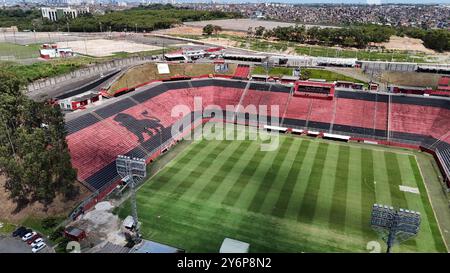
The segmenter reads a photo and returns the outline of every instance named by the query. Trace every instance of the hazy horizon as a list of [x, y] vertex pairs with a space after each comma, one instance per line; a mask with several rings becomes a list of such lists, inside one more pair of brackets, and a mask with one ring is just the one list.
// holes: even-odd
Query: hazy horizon
[[[211, 2], [220, 3], [277, 3], [302, 4], [379, 4], [377, 3], [386, 4], [450, 4], [450, 0], [275, 0], [271, 1], [251, 0], [243, 0], [245, 1], [236, 0], [175, 0], [176, 3], [207, 3]], [[4, 0], [0, 0], [0, 2], [12, 3], [25, 2], [44, 2], [44, 0]], [[170, 2], [166, 0], [149, 0], [151, 1], [143, 0], [147, 2], [161, 3]], [[118, 2], [142, 2], [142, 0], [115, 0]], [[108, 2], [111, 0], [96, 0], [96, 2]]]

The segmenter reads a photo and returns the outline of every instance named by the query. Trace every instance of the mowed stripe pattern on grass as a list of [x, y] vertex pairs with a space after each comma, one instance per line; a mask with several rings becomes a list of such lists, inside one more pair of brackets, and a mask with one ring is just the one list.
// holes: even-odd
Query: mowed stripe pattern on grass
[[[421, 232], [417, 238], [394, 248], [394, 251], [411, 252], [425, 252], [446, 251], [431, 210], [417, 165], [412, 155], [373, 149], [368, 146], [355, 145], [287, 136], [280, 136], [280, 147], [274, 151], [260, 151], [260, 141], [196, 141], [153, 178], [146, 182], [138, 191], [138, 209], [144, 238], [150, 239], [182, 248], [189, 252], [217, 252], [224, 238], [229, 237], [251, 243], [251, 252], [364, 252], [369, 241], [378, 240], [377, 236], [370, 228], [370, 211], [373, 203], [391, 201], [393, 205], [401, 206], [422, 212]], [[401, 184], [418, 187], [421, 195], [406, 193], [399, 190]], [[129, 214], [129, 202], [118, 211], [122, 218]]]

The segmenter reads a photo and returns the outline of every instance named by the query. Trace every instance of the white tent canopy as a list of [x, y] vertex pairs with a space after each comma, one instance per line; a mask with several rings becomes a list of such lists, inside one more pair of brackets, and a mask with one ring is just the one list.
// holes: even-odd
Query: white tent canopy
[[250, 245], [251, 244], [240, 241], [234, 239], [226, 238], [225, 238], [222, 244], [219, 252], [222, 253], [248, 253]]
[[264, 125], [264, 129], [269, 130], [273, 130], [285, 132], [289, 129], [286, 127], [282, 127], [276, 126]]
[[299, 129], [293, 128], [292, 131], [294, 133], [299, 133], [300, 134], [304, 132], [304, 130], [303, 129]]
[[324, 133], [324, 137], [329, 138], [333, 138], [342, 140], [346, 140], [346, 141], [350, 140], [350, 136], [341, 135], [328, 133]]

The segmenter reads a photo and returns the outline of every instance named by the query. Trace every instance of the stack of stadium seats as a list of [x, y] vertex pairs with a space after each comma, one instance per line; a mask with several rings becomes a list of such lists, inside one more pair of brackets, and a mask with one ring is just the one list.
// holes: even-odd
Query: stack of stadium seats
[[[238, 121], [240, 122], [251, 119], [252, 121], [256, 121], [259, 115], [262, 118], [268, 116], [272, 116], [280, 118], [285, 112], [290, 94], [290, 87], [265, 83], [250, 83], [245, 94], [235, 102], [236, 106], [240, 102], [240, 107], [238, 115]], [[270, 120], [266, 120], [269, 124]], [[276, 108], [276, 107], [278, 107], [278, 112]], [[259, 111], [265, 111], [262, 113]], [[265, 120], [261, 122], [267, 122]]]
[[398, 103], [393, 103], [391, 107], [390, 121], [391, 121], [391, 131], [405, 132], [419, 134], [430, 134], [432, 131], [433, 124], [435, 120], [438, 116], [440, 112], [440, 108], [427, 106], [417, 105], [402, 104]]
[[233, 76], [233, 79], [248, 79], [248, 78], [250, 71], [250, 67], [249, 65], [239, 64], [237, 67]]
[[238, 88], [228, 87], [216, 86], [218, 87], [214, 87], [214, 97], [212, 103], [219, 106], [223, 109], [225, 109], [227, 105], [237, 105], [239, 102], [244, 90]]
[[[228, 105], [237, 106], [240, 102], [243, 107], [256, 106], [254, 116], [267, 114], [258, 112], [258, 106], [265, 105], [269, 111], [272, 105], [279, 105], [278, 116], [285, 113], [283, 126], [297, 128], [306, 128], [352, 134], [366, 138], [386, 139], [389, 123], [390, 135], [393, 141], [418, 145], [437, 151], [441, 157], [444, 165], [450, 169], [450, 102], [444, 99], [422, 98], [407, 96], [386, 95], [363, 92], [337, 91], [333, 100], [303, 97], [290, 97], [290, 88], [282, 85], [231, 80], [206, 79], [202, 80], [169, 82], [153, 86], [130, 95], [98, 109], [92, 113], [88, 112], [66, 123], [67, 139], [73, 165], [78, 171], [78, 179], [87, 183], [91, 188], [100, 189], [118, 177], [115, 171], [115, 158], [120, 154], [141, 157], [147, 157], [163, 143], [171, 139], [171, 128], [178, 119], [193, 119], [194, 97], [202, 97], [201, 111], [209, 105], [216, 105], [223, 109]], [[183, 117], [172, 115], [172, 110], [179, 105], [186, 106], [188, 110]], [[244, 119], [249, 119], [250, 115], [245, 115]], [[269, 112], [268, 115], [278, 115]]]

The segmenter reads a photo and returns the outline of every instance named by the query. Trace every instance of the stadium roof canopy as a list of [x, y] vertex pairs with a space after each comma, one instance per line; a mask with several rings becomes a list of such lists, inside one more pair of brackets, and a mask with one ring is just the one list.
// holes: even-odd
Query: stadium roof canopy
[[183, 250], [177, 249], [177, 248], [166, 245], [151, 241], [143, 240], [143, 241], [140, 245], [136, 246], [132, 249], [131, 253], [177, 253], [184, 252]]
[[180, 58], [184, 57], [184, 55], [179, 53], [168, 53], [170, 54], [165, 54], [164, 57], [171, 58]]
[[255, 59], [264, 59], [268, 57], [264, 55], [256, 55], [238, 54], [227, 53], [223, 55], [224, 57], [235, 58]]
[[264, 129], [273, 130], [282, 131], [286, 131], [289, 129], [286, 127], [272, 126], [268, 125], [264, 125]]
[[252, 78], [267, 79], [270, 77], [266, 75], [256, 74], [252, 74], [251, 76]]
[[324, 137], [331, 138], [339, 139], [342, 140], [346, 140], [346, 141], [350, 140], [350, 136], [340, 135], [338, 134], [324, 133]]
[[283, 75], [281, 78], [281, 80], [299, 80], [300, 78], [301, 77], [295, 76], [291, 76]]

